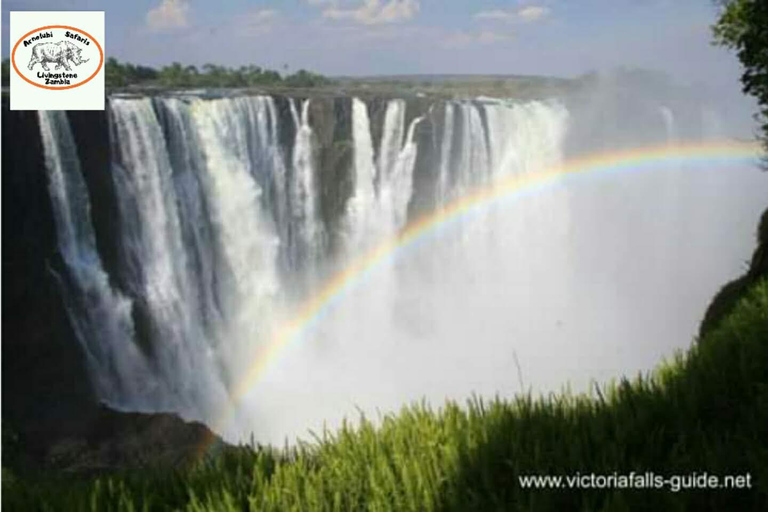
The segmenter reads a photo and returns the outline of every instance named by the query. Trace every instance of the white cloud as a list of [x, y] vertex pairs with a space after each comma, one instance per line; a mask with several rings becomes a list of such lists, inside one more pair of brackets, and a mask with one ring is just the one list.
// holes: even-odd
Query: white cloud
[[529, 23], [538, 21], [547, 17], [552, 13], [549, 7], [537, 5], [529, 5], [515, 9], [506, 10], [500, 9], [481, 11], [475, 14], [474, 18], [478, 20], [485, 20], [509, 22], [522, 22]]
[[419, 0], [365, 0], [356, 7], [343, 5], [337, 1], [329, 0], [308, 0], [310, 4], [325, 6], [322, 12], [323, 18], [337, 20], [348, 20], [367, 25], [373, 25], [395, 23], [406, 21], [412, 19], [418, 14], [420, 6]]
[[547, 17], [551, 13], [551, 9], [547, 7], [543, 6], [539, 6], [531, 5], [520, 9], [516, 14], [524, 21], [529, 22], [533, 22]]
[[157, 31], [171, 30], [186, 27], [189, 23], [188, 17], [190, 9], [189, 5], [186, 0], [161, 0], [160, 4], [156, 7], [151, 9], [147, 12], [146, 19], [147, 26], [152, 30]]
[[510, 21], [515, 20], [517, 16], [515, 12], [508, 11], [502, 10], [488, 10], [486, 11], [481, 11], [475, 14], [474, 17], [475, 19], [484, 20], [489, 20]]

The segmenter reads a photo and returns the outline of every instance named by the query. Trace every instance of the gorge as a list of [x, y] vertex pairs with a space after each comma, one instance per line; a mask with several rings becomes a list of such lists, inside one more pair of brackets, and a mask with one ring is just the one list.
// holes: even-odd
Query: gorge
[[[704, 307], [721, 283], [739, 273], [751, 250], [751, 233], [764, 202], [764, 180], [751, 159], [735, 158], [712, 164], [691, 151], [676, 159], [659, 159], [639, 171], [569, 176], [447, 218], [407, 247], [394, 246], [371, 264], [359, 263], [409, 226], [496, 182], [558, 168], [584, 155], [608, 155], [640, 148], [703, 146], [745, 135], [716, 106], [684, 94], [651, 95], [617, 86], [540, 100], [321, 95], [170, 93], [152, 95], [112, 94], [105, 112], [4, 112], [4, 133], [14, 129], [16, 144], [4, 151], [4, 226], [13, 241], [4, 260], [10, 285], [3, 289], [9, 314], [4, 357], [4, 396], [40, 396], [36, 406], [10, 398], [11, 415], [73, 417], [69, 404], [97, 400], [121, 411], [170, 412], [204, 423], [229, 441], [289, 442], [363, 412], [372, 416], [423, 398], [438, 404], [446, 398], [550, 392], [646, 371], [693, 340]], [[290, 342], [275, 347], [274, 339], [286, 325], [297, 326]], [[337, 287], [327, 285], [347, 269], [358, 269]]]

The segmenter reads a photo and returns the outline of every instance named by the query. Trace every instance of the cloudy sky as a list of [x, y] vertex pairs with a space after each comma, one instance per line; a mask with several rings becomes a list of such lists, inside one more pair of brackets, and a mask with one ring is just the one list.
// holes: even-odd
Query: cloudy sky
[[687, 82], [729, 83], [737, 86], [739, 68], [736, 59], [726, 51], [711, 46], [710, 26], [718, 14], [713, 0], [258, 0], [119, 0], [5, 0], [2, 7], [3, 55], [8, 56], [8, 12], [14, 10], [106, 10], [107, 55], [138, 63], [157, 65], [177, 61], [199, 65], [208, 62], [231, 65], [252, 63], [279, 69], [305, 68], [332, 75], [415, 74], [450, 73], [575, 75], [591, 70], [608, 69], [623, 65], [664, 70]]

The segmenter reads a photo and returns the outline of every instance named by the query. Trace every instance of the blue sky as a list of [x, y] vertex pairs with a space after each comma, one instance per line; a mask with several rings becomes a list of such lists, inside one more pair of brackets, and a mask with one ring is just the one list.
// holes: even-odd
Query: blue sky
[[253, 63], [279, 69], [305, 68], [332, 75], [412, 74], [447, 73], [536, 74], [567, 76], [624, 65], [663, 70], [686, 82], [738, 85], [739, 66], [734, 56], [722, 49], [711, 46], [710, 26], [716, 18], [717, 10], [712, 0], [217, 0], [5, 0], [2, 5], [3, 55], [8, 56], [8, 12], [14, 10], [106, 10], [107, 54], [126, 61], [155, 65], [176, 61], [200, 65], [207, 62], [230, 65]]

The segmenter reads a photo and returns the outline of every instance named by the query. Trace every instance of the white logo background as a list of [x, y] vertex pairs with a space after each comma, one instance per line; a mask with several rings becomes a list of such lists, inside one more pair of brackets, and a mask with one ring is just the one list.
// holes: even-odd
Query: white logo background
[[[86, 83], [73, 88], [54, 90], [49, 90], [30, 84], [17, 74], [12, 65], [10, 71], [10, 96], [11, 110], [104, 110], [105, 104], [104, 65], [107, 59], [104, 54], [104, 62], [96, 75]], [[85, 31], [96, 40], [105, 52], [104, 11], [77, 12], [73, 11], [58, 12], [46, 11], [44, 12], [10, 12], [10, 47], [11, 53], [18, 40], [29, 32], [49, 25], [66, 25]], [[34, 43], [69, 41], [82, 50], [80, 57], [83, 62], [76, 64], [71, 60], [67, 61], [70, 71], [52, 62], [47, 62], [48, 73], [76, 73], [79, 78], [69, 80], [73, 85], [81, 83], [98, 69], [101, 58], [100, 51], [93, 40], [88, 46], [77, 40], [64, 37], [67, 29], [49, 29], [41, 32], [53, 32], [53, 37], [39, 39]], [[24, 47], [23, 41], [16, 50], [15, 63], [20, 72], [35, 82], [44, 85], [46, 80], [37, 78], [38, 73], [46, 73], [41, 63], [34, 63], [32, 71], [28, 69], [34, 44]], [[39, 32], [28, 35], [27, 40]], [[69, 31], [83, 37], [82, 33]]]

